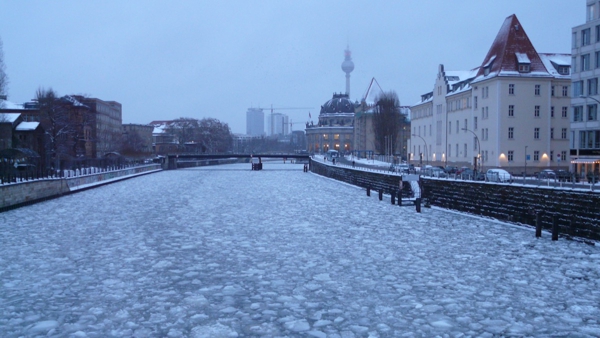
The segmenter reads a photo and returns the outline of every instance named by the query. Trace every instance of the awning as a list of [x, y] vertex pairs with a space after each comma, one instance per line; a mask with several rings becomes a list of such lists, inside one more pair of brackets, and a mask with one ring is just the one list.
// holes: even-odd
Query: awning
[[573, 164], [585, 164], [600, 163], [600, 159], [575, 159], [570, 162]]

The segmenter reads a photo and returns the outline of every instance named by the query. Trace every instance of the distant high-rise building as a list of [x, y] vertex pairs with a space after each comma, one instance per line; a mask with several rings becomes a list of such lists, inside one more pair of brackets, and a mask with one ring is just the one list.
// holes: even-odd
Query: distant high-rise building
[[260, 136], [264, 135], [265, 131], [264, 126], [264, 114], [263, 109], [259, 108], [249, 108], [246, 114], [246, 134], [253, 136]]
[[270, 113], [268, 116], [268, 131], [269, 129], [268, 136], [281, 135], [285, 135], [289, 134], [289, 118], [287, 115], [280, 113]]

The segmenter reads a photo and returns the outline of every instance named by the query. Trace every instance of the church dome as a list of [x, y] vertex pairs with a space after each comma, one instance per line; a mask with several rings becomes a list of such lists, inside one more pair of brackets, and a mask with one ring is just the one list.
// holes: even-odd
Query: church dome
[[332, 98], [321, 106], [320, 115], [327, 114], [351, 113], [355, 113], [355, 104], [350, 101], [348, 94], [334, 94]]

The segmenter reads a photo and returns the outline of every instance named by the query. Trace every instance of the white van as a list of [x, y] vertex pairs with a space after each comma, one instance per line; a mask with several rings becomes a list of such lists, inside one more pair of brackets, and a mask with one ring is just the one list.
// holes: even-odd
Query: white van
[[328, 150], [326, 154], [326, 159], [329, 161], [333, 161], [334, 157], [336, 160], [339, 156], [339, 155], [338, 151], [334, 150]]
[[486, 181], [495, 182], [499, 182], [503, 183], [512, 182], [513, 180], [511, 174], [506, 171], [507, 170], [501, 169], [488, 169], [488, 170], [486, 174]]

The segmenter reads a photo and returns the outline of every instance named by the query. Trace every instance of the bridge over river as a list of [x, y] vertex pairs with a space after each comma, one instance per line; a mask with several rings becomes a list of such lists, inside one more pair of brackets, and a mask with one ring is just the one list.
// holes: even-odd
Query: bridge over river
[[417, 214], [413, 208], [399, 207], [366, 195], [364, 190], [303, 171], [301, 164], [269, 164], [270, 171], [251, 172], [246, 163], [158, 172], [10, 211], [0, 213], [0, 337], [42, 336], [61, 337], [399, 337], [600, 336], [600, 247], [564, 240], [552, 241], [548, 233], [538, 240], [529, 229], [432, 208]]

